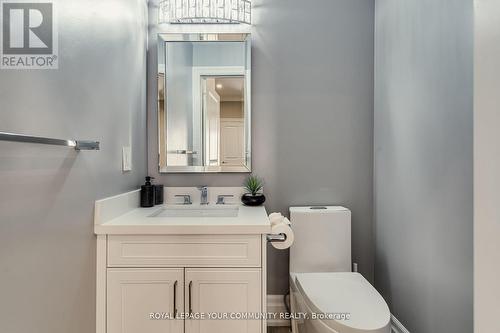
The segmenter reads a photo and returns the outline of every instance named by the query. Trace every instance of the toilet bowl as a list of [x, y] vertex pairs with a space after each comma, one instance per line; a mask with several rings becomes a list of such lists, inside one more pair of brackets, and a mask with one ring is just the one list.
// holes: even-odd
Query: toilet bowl
[[351, 213], [347, 208], [335, 206], [328, 207], [290, 207], [290, 217], [296, 240], [290, 249], [290, 300], [292, 316], [292, 333], [390, 333], [391, 329], [389, 308], [383, 298], [377, 291], [361, 274], [351, 272]]
[[290, 296], [292, 313], [296, 314], [292, 324], [292, 331], [303, 333], [390, 333], [390, 311], [384, 300], [371, 284], [359, 273], [341, 272], [334, 272], [330, 273], [290, 273]]

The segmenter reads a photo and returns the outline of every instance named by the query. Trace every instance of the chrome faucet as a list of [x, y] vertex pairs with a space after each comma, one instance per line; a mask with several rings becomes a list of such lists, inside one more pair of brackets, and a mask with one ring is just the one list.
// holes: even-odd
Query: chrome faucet
[[201, 197], [200, 204], [203, 205], [207, 205], [209, 204], [208, 199], [208, 187], [206, 186], [199, 186], [198, 188], [201, 192]]

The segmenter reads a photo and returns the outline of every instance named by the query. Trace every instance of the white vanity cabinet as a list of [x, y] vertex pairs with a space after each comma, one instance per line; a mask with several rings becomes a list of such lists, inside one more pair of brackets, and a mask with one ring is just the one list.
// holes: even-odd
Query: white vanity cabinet
[[[265, 311], [265, 251], [266, 241], [264, 235], [98, 235], [98, 258], [97, 333], [265, 333], [265, 320], [241, 318], [246, 315], [258, 316]], [[176, 313], [178, 319], [172, 319]]]
[[[248, 207], [234, 204], [218, 205], [200, 205], [195, 202], [190, 206], [168, 204], [149, 208], [139, 208], [140, 190], [130, 192], [95, 201], [94, 231], [97, 237], [96, 296], [96, 333], [266, 333], [266, 320], [261, 315], [266, 312], [266, 262], [267, 234], [271, 232], [270, 220], [264, 207]], [[242, 188], [209, 188], [209, 202], [217, 202], [217, 195], [230, 194], [235, 198], [241, 197]], [[175, 195], [190, 194], [194, 197], [200, 191], [196, 188], [165, 188], [165, 197], [168, 203], [178, 199]]]

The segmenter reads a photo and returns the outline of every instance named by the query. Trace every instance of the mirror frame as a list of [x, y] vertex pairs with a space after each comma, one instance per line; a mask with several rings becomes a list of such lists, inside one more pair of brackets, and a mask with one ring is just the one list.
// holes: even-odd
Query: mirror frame
[[[159, 173], [250, 173], [252, 169], [252, 149], [251, 134], [252, 130], [251, 121], [251, 68], [247, 68], [245, 68], [245, 89], [244, 93], [246, 106], [244, 115], [245, 145], [246, 149], [245, 154], [246, 165], [242, 166], [226, 166], [224, 171], [221, 170], [221, 166], [168, 166], [166, 160], [168, 135], [166, 127], [167, 115], [166, 99], [167, 93], [166, 74], [166, 64], [162, 68], [158, 61], [156, 83], [157, 81], [157, 105], [156, 114], [158, 129], [158, 167]], [[246, 55], [249, 66], [251, 67], [251, 37], [250, 33], [158, 33], [158, 59], [165, 56], [165, 43], [178, 41], [189, 42], [244, 42], [248, 43]], [[162, 144], [161, 140], [165, 140], [165, 160], [163, 163], [160, 152], [162, 148]], [[160, 122], [160, 116], [161, 110], [163, 110], [164, 120]], [[163, 87], [159, 84], [163, 83]], [[162, 130], [164, 131], [162, 136]]]

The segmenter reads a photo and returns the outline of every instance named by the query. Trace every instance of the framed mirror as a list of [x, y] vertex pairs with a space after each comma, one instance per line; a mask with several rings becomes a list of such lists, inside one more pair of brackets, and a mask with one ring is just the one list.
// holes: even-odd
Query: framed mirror
[[160, 173], [218, 173], [251, 172], [251, 43], [249, 34], [158, 34], [158, 108], [157, 112], [158, 122], [159, 168]]

